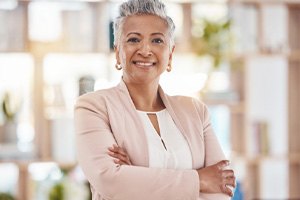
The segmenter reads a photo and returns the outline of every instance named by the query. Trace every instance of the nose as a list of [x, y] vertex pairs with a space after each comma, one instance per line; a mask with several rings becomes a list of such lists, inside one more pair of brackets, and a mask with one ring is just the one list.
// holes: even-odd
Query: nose
[[142, 42], [140, 47], [138, 51], [138, 54], [142, 55], [144, 57], [149, 57], [153, 55], [152, 51], [151, 46], [148, 42]]

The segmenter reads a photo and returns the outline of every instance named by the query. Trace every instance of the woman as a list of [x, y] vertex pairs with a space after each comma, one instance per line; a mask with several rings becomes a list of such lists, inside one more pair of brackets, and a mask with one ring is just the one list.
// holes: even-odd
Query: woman
[[122, 80], [118, 86], [84, 95], [79, 98], [75, 108], [75, 119], [77, 138], [78, 161], [90, 184], [94, 200], [112, 199], [123, 200], [170, 200], [229, 199], [233, 194], [231, 187], [235, 187], [235, 181], [234, 172], [225, 168], [228, 164], [210, 124], [207, 108], [204, 104], [192, 98], [180, 96], [172, 97], [165, 94], [159, 84], [160, 75], [165, 71], [171, 72], [171, 65], [174, 48], [174, 23], [166, 14], [164, 4], [158, 0], [130, 0], [120, 5], [120, 15], [116, 20], [114, 26], [116, 62], [116, 68], [123, 71]]

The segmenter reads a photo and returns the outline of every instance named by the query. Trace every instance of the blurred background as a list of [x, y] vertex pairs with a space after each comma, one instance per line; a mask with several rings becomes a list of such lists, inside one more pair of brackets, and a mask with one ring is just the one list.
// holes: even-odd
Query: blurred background
[[[176, 47], [172, 72], [164, 74], [161, 79], [161, 85], [167, 93], [193, 96], [202, 100], [209, 106], [213, 126], [225, 152], [235, 170], [238, 186], [235, 191], [234, 200], [252, 199], [300, 199], [300, 0], [165, 0], [169, 13], [176, 25]], [[73, 107], [77, 97], [85, 93], [115, 85], [120, 81], [121, 73], [114, 68], [115, 60], [112, 45], [113, 41], [112, 22], [117, 14], [117, 7], [123, 1], [117, 0], [0, 0], [0, 199], [33, 200], [91, 200], [88, 184], [76, 162], [73, 122]]]

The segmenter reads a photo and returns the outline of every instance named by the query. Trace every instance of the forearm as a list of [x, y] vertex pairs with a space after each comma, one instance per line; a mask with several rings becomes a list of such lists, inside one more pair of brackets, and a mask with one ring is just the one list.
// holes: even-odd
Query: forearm
[[144, 167], [128, 166], [124, 165], [103, 171], [96, 176], [91, 178], [91, 183], [97, 191], [98, 191], [111, 199], [123, 199], [138, 200], [142, 199], [146, 200], [180, 199], [187, 199], [194, 200], [198, 199], [199, 193], [199, 189], [197, 175], [194, 170], [186, 170], [184, 171], [148, 168]]
[[[113, 162], [113, 158], [108, 155], [108, 147], [115, 143], [114, 139], [107, 133], [94, 131], [96, 132], [85, 132], [78, 135], [77, 142], [77, 155], [79, 163], [84, 173], [96, 192], [108, 199], [123, 199], [138, 200], [143, 199], [148, 200], [179, 199], [187, 199], [194, 200], [198, 199], [199, 193], [199, 181], [197, 173], [195, 170], [183, 170], [163, 169], [151, 168], [135, 166], [117, 165]], [[98, 138], [100, 134], [102, 138]]]
[[85, 156], [85, 157], [79, 159], [80, 164], [88, 180], [96, 191], [104, 197], [108, 199], [123, 199], [138, 200], [142, 199], [146, 200], [181, 199], [197, 200], [199, 195], [199, 181], [197, 173], [195, 170], [183, 170], [163, 169], [134, 166], [124, 165], [116, 165], [111, 158], [106, 159], [100, 158], [99, 159]]

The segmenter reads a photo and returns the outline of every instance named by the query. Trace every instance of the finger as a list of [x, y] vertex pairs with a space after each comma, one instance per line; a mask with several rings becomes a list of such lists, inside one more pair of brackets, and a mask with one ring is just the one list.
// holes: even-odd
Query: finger
[[123, 154], [125, 153], [121, 153], [123, 152], [119, 150], [121, 149], [113, 147], [109, 147], [108, 150], [113, 153], [118, 154], [122, 154], [120, 155], [127, 156], [125, 155]]
[[118, 153], [124, 155], [122, 156], [127, 156], [127, 153], [120, 147], [119, 147], [116, 149]]
[[125, 165], [131, 165], [128, 163], [118, 159], [114, 159], [114, 163], [116, 164]]
[[121, 161], [129, 165], [131, 165], [131, 162], [128, 156], [126, 156], [128, 155], [124, 156], [118, 153], [110, 152], [108, 154], [113, 157], [120, 160]]
[[112, 147], [108, 147], [109, 153], [110, 151], [109, 155], [113, 157], [121, 160], [126, 163], [126, 164], [131, 165], [131, 162], [128, 155], [127, 156], [127, 151], [126, 153], [125, 149], [124, 149], [120, 147], [115, 144], [114, 143]]
[[124, 160], [126, 160], [127, 163], [131, 164], [130, 158], [129, 157], [125, 149], [121, 148], [122, 147], [117, 147], [118, 151], [116, 152], [120, 154], [124, 157], [121, 158]]
[[117, 151], [117, 147], [114, 143], [113, 146], [109, 147], [108, 148], [109, 152], [110, 151], [116, 152]]
[[225, 182], [226, 182], [226, 185], [229, 185], [233, 187], [234, 189], [236, 186], [236, 182], [235, 177], [229, 177], [231, 178], [227, 178]]
[[112, 147], [108, 147], [108, 149], [111, 151], [115, 151], [113, 152], [118, 151], [118, 146], [115, 144], [113, 144]]
[[108, 147], [108, 149], [109, 151], [117, 153], [118, 151], [118, 149], [114, 146], [110, 147]]
[[111, 147], [106, 148], [110, 151], [114, 151], [114, 149], [115, 148]]
[[230, 164], [229, 160], [223, 160], [221, 161], [216, 164], [219, 170], [220, 170], [226, 167]]
[[223, 170], [222, 173], [222, 177], [225, 177], [223, 178], [228, 177], [233, 177], [234, 175], [234, 171], [230, 169], [231, 170]]
[[118, 158], [118, 154], [110, 151], [109, 150], [108, 154], [113, 157], [116, 158]]
[[124, 156], [120, 154], [112, 152], [108, 152], [109, 155], [113, 157], [123, 161], [127, 161], [128, 160], [127, 157]]
[[109, 148], [109, 150], [114, 152], [117, 153], [124, 155], [122, 156], [127, 156], [127, 155], [126, 151], [122, 148], [114, 144], [112, 148]]
[[113, 160], [115, 164], [123, 165], [124, 163], [118, 159], [115, 159]]
[[233, 191], [229, 188], [228, 187], [226, 184], [222, 184], [221, 189], [221, 191], [225, 194], [226, 194], [231, 197], [233, 196]]

